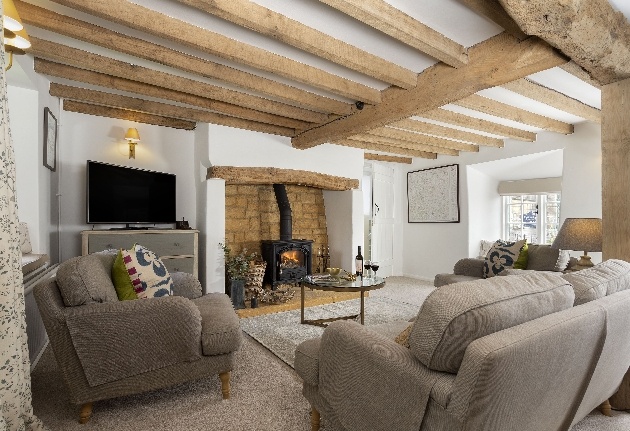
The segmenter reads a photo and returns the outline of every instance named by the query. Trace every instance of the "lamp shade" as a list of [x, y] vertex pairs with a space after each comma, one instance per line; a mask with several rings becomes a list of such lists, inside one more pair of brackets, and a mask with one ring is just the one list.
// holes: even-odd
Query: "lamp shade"
[[602, 220], [599, 218], [567, 218], [564, 222], [560, 230], [551, 247], [557, 249], [591, 252], [602, 252]]
[[140, 139], [139, 133], [137, 129], [135, 128], [129, 128], [126, 133], [125, 135], [125, 139], [132, 142], [138, 142]]
[[23, 29], [23, 25], [19, 16], [16, 8], [12, 0], [3, 0], [3, 27], [15, 33]]

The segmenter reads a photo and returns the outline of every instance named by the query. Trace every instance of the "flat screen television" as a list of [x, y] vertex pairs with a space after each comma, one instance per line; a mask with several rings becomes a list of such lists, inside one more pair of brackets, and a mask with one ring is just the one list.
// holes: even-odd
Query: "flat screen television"
[[176, 176], [172, 174], [126, 167], [94, 161], [88, 161], [86, 174], [87, 182], [87, 224], [141, 224], [172, 223], [176, 222]]

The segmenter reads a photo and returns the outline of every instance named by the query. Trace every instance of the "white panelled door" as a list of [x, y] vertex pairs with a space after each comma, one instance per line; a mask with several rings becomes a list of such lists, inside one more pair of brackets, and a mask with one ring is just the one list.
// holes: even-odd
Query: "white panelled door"
[[377, 276], [387, 277], [393, 274], [393, 258], [394, 214], [394, 170], [379, 164], [373, 164], [373, 203], [372, 208], [373, 214], [372, 218], [371, 245], [371, 254], [372, 260], [378, 262], [380, 265]]

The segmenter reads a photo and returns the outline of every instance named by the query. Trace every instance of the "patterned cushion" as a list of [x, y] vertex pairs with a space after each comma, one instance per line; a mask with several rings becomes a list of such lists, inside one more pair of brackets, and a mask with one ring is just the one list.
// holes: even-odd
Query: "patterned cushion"
[[28, 228], [26, 223], [20, 221], [19, 225], [20, 243], [21, 247], [21, 251], [24, 255], [32, 252], [32, 246], [30, 240]]
[[122, 251], [118, 249], [117, 255], [112, 268], [112, 278], [117, 295], [119, 300], [132, 300], [139, 299], [132, 284], [123, 259]]
[[513, 267], [519, 256], [521, 251], [526, 243], [526, 240], [522, 240], [515, 242], [509, 242], [498, 240], [490, 250], [487, 255], [484, 264], [483, 278], [489, 278], [495, 276], [505, 269]]
[[426, 366], [433, 370], [452, 373], [457, 373], [469, 344], [479, 338], [573, 306], [574, 294], [572, 286], [565, 280], [557, 275], [537, 272], [521, 276], [505, 277], [496, 277], [486, 280], [481, 279], [469, 282], [462, 282], [435, 289], [424, 302], [414, 323], [409, 336], [409, 342], [412, 353]]
[[579, 305], [605, 296], [630, 287], [630, 263], [620, 260], [614, 259], [610, 259], [591, 267], [575, 272], [564, 274], [561, 276], [574, 287], [575, 295], [575, 300], [574, 305]]
[[172, 294], [173, 284], [171, 277], [168, 271], [161, 260], [151, 251], [140, 245], [136, 244], [131, 250], [121, 250], [122, 258], [134, 290], [139, 299], [168, 296]]

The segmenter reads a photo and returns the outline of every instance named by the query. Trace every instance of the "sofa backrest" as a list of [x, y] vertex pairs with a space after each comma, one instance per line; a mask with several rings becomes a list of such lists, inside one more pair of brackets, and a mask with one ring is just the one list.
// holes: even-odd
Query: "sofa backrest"
[[74, 257], [60, 264], [56, 276], [57, 285], [66, 306], [75, 306], [98, 302], [119, 301], [111, 276], [111, 270], [116, 256], [116, 252], [104, 251], [84, 256]]
[[610, 259], [597, 264], [592, 267], [561, 275], [564, 279], [573, 285], [575, 292], [575, 301], [574, 305], [578, 305], [630, 288], [630, 263], [620, 260], [614, 259]]
[[423, 303], [409, 336], [409, 343], [412, 353], [430, 370], [457, 373], [468, 345], [477, 339], [513, 326], [562, 310], [572, 307], [574, 300], [574, 292], [570, 284], [559, 276], [543, 273], [532, 273], [515, 277], [496, 277], [447, 285], [435, 289]]

